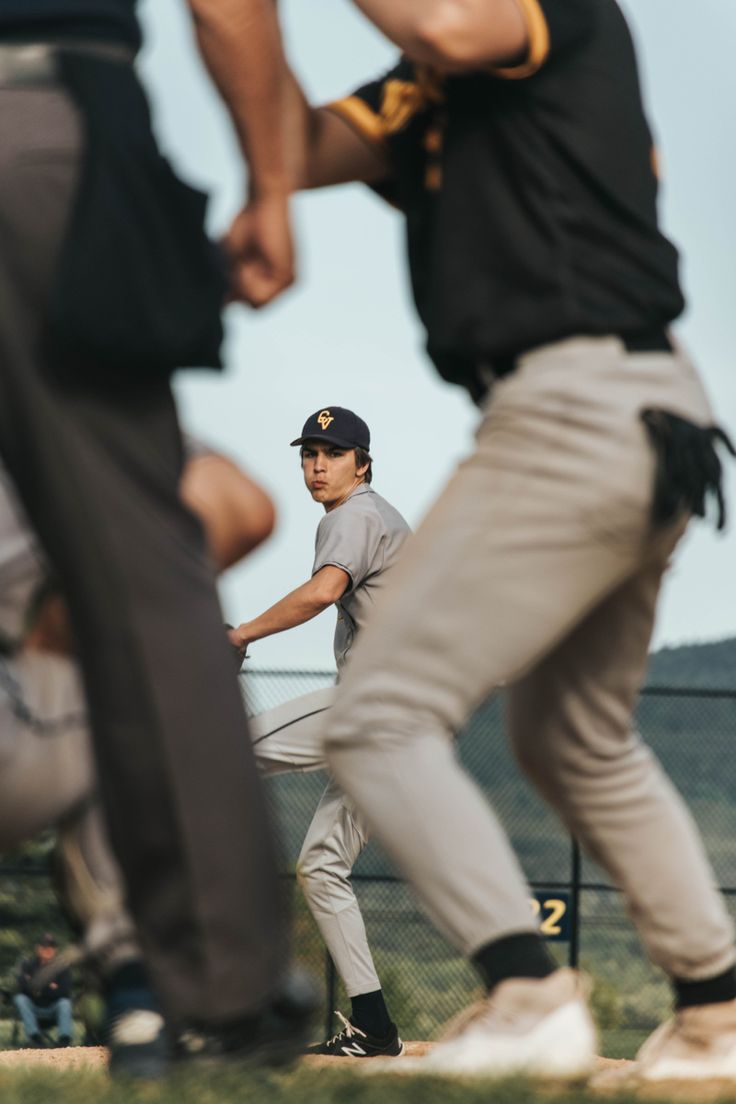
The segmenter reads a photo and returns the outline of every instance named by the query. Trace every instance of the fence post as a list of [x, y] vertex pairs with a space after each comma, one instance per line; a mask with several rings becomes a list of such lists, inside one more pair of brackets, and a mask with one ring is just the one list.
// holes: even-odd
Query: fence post
[[579, 958], [580, 920], [581, 865], [581, 854], [579, 844], [575, 837], [571, 837], [571, 924], [569, 948], [569, 966], [577, 969]]
[[325, 1037], [328, 1039], [332, 1037], [333, 1032], [334, 1008], [336, 1001], [336, 974], [335, 967], [329, 952], [325, 951], [326, 1006], [325, 1029]]

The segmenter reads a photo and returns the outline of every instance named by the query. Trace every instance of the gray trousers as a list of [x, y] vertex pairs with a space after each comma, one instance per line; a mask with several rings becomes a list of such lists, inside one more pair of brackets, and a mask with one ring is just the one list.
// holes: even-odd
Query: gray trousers
[[41, 350], [45, 313], [59, 249], [75, 194], [82, 144], [80, 121], [67, 95], [57, 88], [0, 89], [0, 453], [45, 551], [60, 578], [70, 610], [89, 706], [98, 776], [113, 848], [124, 874], [128, 897], [155, 985], [171, 1020], [207, 1022], [258, 1012], [278, 986], [286, 958], [284, 918], [270, 831], [256, 766], [245, 738], [246, 723], [201, 528], [178, 498], [181, 444], [169, 385], [157, 380], [110, 392], [104, 381], [76, 388], [55, 383], [52, 354]]
[[0, 658], [0, 854], [54, 826], [57, 830], [54, 883], [64, 908], [79, 929], [78, 946], [84, 957], [93, 961], [100, 974], [107, 975], [126, 960], [140, 957], [141, 952], [134, 924], [125, 904], [125, 892], [120, 870], [112, 855], [98, 798], [85, 703], [78, 666], [69, 658], [28, 650], [11, 659]]
[[[351, 873], [355, 862], [368, 841], [368, 832], [363, 820], [334, 781], [330, 780], [321, 798], [307, 832], [297, 863], [297, 875], [308, 904], [349, 997], [376, 991], [381, 988], [368, 943], [364, 923], [351, 881]], [[266, 775], [325, 768], [323, 740], [327, 711], [334, 701], [336, 690], [330, 687], [300, 697], [250, 719], [250, 730], [257, 764]]]
[[694, 980], [718, 973], [734, 963], [733, 931], [694, 823], [657, 761], [629, 725], [644, 671], [661, 578], [685, 522], [655, 532], [649, 522], [654, 458], [638, 415], [642, 407], [661, 407], [704, 424], [711, 419], [698, 379], [681, 354], [628, 354], [618, 338], [580, 339], [542, 348], [523, 357], [516, 372], [495, 385], [478, 432], [476, 450], [451, 479], [399, 563], [381, 602], [356, 644], [330, 716], [325, 743], [329, 768], [418, 894], [432, 919], [460, 951], [470, 955], [491, 939], [532, 929], [525, 882], [508, 840], [483, 795], [457, 763], [449, 737], [499, 683], [510, 685], [509, 736], [522, 767], [586, 849], [621, 888], [649, 956], [671, 975]]

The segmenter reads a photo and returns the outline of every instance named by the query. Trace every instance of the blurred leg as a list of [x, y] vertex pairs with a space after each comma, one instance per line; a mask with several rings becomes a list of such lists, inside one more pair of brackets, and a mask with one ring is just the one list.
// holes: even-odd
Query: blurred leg
[[55, 1013], [58, 1040], [71, 1040], [73, 1036], [72, 1004], [68, 998], [61, 998], [56, 1004], [54, 1009]]
[[617, 339], [563, 342], [525, 357], [518, 371], [496, 386], [473, 456], [461, 466], [404, 553], [385, 599], [357, 642], [332, 711], [325, 739], [329, 768], [418, 893], [435, 924], [467, 955], [508, 934], [532, 931], [524, 880], [507, 838], [479, 790], [456, 762], [449, 738], [497, 685], [516, 681], [550, 654], [585, 618], [638, 571], [653, 551], [649, 515], [655, 462], [638, 414], [643, 406], [654, 405], [708, 419], [702, 391], [690, 367], [670, 355], [628, 355]]
[[200, 527], [179, 501], [181, 445], [169, 386], [155, 381], [114, 393], [104, 383], [81, 392], [55, 385], [41, 349], [44, 304], [74, 190], [79, 152], [79, 127], [65, 95], [49, 91], [0, 94], [0, 132], [8, 136], [0, 155], [0, 450], [30, 519], [62, 582], [71, 613], [89, 705], [101, 786], [113, 846], [126, 879], [129, 898], [153, 977], [167, 1011], [175, 1020], [213, 1021], [258, 1011], [275, 991], [284, 966], [285, 937], [272, 842], [235, 676]]
[[[668, 549], [666, 543], [661, 553], [599, 606], [553, 651], [511, 690], [509, 706], [510, 734], [521, 765], [587, 851], [621, 888], [648, 955], [672, 977], [692, 980], [716, 976], [734, 963], [733, 928], [690, 812], [650, 750], [631, 728], [631, 715], [645, 671], [658, 591]], [[663, 901], [677, 902], [676, 908], [663, 908]]]
[[30, 1040], [35, 1036], [40, 1034], [39, 1025], [35, 1010], [35, 1006], [28, 996], [24, 994], [16, 994], [13, 998], [13, 1002], [21, 1019], [27, 1039]]
[[253, 750], [260, 770], [267, 775], [296, 771], [309, 771], [325, 768], [323, 741], [327, 712], [334, 702], [336, 691], [334, 687], [328, 687], [293, 699], [251, 718], [249, 726]]

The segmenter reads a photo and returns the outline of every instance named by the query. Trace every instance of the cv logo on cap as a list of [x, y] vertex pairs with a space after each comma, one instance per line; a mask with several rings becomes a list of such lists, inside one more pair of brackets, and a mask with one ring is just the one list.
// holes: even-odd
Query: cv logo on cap
[[317, 420], [323, 431], [326, 431], [329, 426], [334, 420], [334, 419], [329, 410], [324, 410], [318, 415]]

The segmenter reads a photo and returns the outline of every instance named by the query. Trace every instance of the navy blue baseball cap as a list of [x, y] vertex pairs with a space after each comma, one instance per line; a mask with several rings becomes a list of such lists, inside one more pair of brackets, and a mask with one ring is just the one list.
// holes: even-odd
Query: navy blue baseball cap
[[309, 440], [323, 440], [345, 448], [360, 448], [370, 452], [370, 432], [366, 423], [352, 411], [338, 406], [324, 407], [308, 418], [304, 424], [301, 435], [291, 442], [291, 446], [298, 446]]

